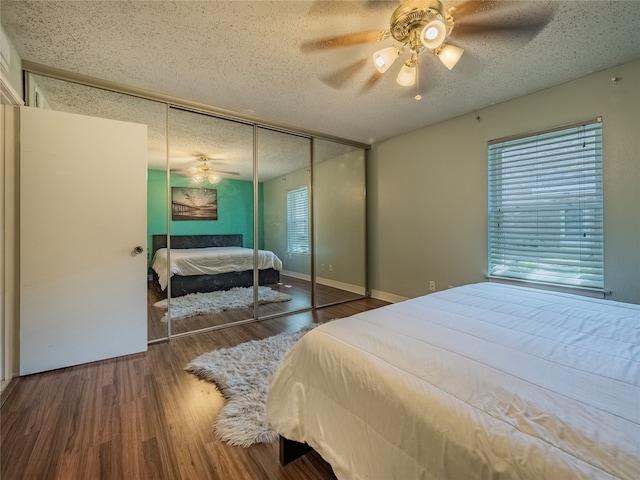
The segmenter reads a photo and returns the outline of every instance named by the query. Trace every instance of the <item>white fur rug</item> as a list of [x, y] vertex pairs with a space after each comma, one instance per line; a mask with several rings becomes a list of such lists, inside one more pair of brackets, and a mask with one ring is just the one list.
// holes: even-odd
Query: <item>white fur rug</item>
[[[253, 305], [253, 287], [236, 287], [229, 290], [204, 293], [195, 293], [173, 298], [171, 300], [171, 316], [172, 320], [182, 319], [205, 313], [217, 313], [226, 310], [249, 307]], [[282, 293], [265, 286], [258, 286], [258, 299], [260, 304], [289, 301], [292, 297], [290, 295]], [[154, 304], [155, 307], [163, 308], [167, 308], [167, 298]], [[162, 317], [162, 321], [167, 321], [167, 315]]]
[[224, 348], [205, 353], [188, 364], [185, 369], [200, 378], [214, 383], [227, 401], [214, 420], [214, 431], [218, 438], [232, 445], [248, 447], [256, 443], [268, 443], [277, 440], [278, 435], [268, 427], [266, 419], [266, 403], [268, 391], [273, 375], [281, 360], [290, 348], [308, 331], [318, 326], [314, 324], [295, 332], [286, 332], [261, 340], [246, 342], [231, 348]]

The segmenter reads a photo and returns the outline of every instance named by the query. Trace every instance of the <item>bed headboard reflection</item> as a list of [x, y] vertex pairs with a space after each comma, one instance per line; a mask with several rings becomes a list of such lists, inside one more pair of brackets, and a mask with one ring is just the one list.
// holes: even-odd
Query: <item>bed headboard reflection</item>
[[[242, 234], [220, 234], [216, 235], [171, 235], [170, 245], [172, 249], [200, 248], [209, 247], [216, 247], [243, 246], [243, 238]], [[168, 235], [152, 235], [152, 257], [158, 249], [167, 247], [167, 241]]]

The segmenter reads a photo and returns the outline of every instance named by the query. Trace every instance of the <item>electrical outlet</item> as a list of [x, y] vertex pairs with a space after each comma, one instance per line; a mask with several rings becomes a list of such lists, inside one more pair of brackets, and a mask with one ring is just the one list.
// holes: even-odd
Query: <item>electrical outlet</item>
[[332, 272], [332, 264], [329, 264], [329, 271]]
[[430, 281], [429, 284], [429, 290], [433, 292], [437, 291], [436, 290], [436, 282], [434, 281]]

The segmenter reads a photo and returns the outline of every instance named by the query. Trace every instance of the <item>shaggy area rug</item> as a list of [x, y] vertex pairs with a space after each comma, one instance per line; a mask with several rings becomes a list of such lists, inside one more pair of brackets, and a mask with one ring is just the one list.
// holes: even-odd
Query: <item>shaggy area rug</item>
[[204, 380], [214, 383], [227, 401], [214, 420], [214, 431], [217, 437], [231, 445], [248, 447], [256, 443], [268, 443], [277, 440], [278, 435], [268, 427], [266, 419], [266, 403], [268, 391], [273, 375], [281, 360], [290, 348], [307, 332], [318, 325], [311, 325], [294, 332], [286, 332], [260, 340], [243, 343], [235, 347], [218, 349], [201, 355], [186, 366], [185, 370]]
[[[204, 293], [193, 293], [171, 299], [171, 316], [172, 320], [182, 319], [205, 313], [216, 313], [227, 310], [241, 308], [252, 307], [254, 298], [253, 291], [253, 287], [236, 287], [229, 290]], [[266, 286], [258, 286], [258, 303], [263, 304], [279, 302], [283, 302], [291, 300], [291, 295], [285, 294], [272, 289]], [[167, 298], [154, 304], [154, 307], [167, 308]], [[162, 321], [167, 321], [167, 315], [162, 317]]]

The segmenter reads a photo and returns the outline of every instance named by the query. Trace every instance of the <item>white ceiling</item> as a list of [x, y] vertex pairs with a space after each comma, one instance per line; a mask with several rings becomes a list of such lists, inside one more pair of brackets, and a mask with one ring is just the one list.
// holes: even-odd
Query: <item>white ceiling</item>
[[550, 14], [550, 20], [534, 39], [515, 33], [496, 35], [485, 34], [461, 37], [452, 42], [466, 49], [457, 67], [449, 71], [427, 52], [421, 55], [420, 90], [422, 101], [414, 101], [415, 89], [397, 86], [395, 79], [400, 61], [369, 91], [362, 90], [374, 70], [370, 55], [383, 46], [393, 45], [392, 39], [380, 44], [355, 45], [338, 49], [307, 52], [300, 48], [304, 43], [328, 36], [388, 28], [389, 18], [398, 2], [352, 1], [68, 1], [1, 1], [1, 23], [21, 57], [25, 60], [197, 102], [281, 126], [334, 136], [370, 144], [528, 93], [570, 81], [594, 72], [640, 58], [640, 1], [506, 1], [507, 7], [473, 17], [479, 21], [531, 22]]

